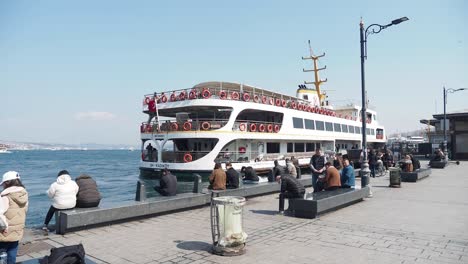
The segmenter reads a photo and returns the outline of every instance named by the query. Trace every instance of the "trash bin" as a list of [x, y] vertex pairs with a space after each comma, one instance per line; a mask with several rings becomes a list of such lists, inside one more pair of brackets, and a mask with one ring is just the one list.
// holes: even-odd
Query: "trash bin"
[[401, 169], [399, 168], [389, 168], [390, 174], [390, 183], [389, 187], [394, 187], [398, 188], [401, 187]]
[[211, 201], [211, 224], [213, 243], [213, 253], [218, 255], [227, 256], [235, 256], [245, 254], [245, 246], [247, 235], [243, 230], [242, 225], [243, 211], [243, 207], [246, 201], [244, 197], [228, 196], [222, 197], [213, 197]]

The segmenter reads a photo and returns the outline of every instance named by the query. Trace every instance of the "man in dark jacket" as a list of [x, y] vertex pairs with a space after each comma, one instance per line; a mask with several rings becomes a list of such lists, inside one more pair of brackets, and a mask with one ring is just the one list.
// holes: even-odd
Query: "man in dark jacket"
[[246, 167], [245, 166], [241, 168], [241, 173], [245, 173], [244, 174], [243, 180], [258, 181], [259, 181], [259, 179], [254, 169], [250, 166]]
[[226, 162], [226, 170], [227, 168], [226, 175], [226, 188], [229, 189], [237, 189], [239, 186], [239, 174], [233, 167], [232, 169], [232, 165], [229, 161], [227, 164]]
[[371, 171], [371, 177], [375, 178], [375, 170], [377, 161], [377, 157], [375, 152], [372, 148], [369, 152], [368, 156], [368, 160], [369, 168]]
[[324, 174], [325, 170], [325, 157], [322, 152], [320, 148], [317, 148], [315, 154], [311, 157], [310, 162], [310, 167], [312, 171], [312, 183], [314, 190], [314, 192], [317, 188], [317, 183], [319, 176], [320, 175]]
[[281, 190], [279, 198], [279, 209], [280, 213], [285, 211], [284, 210], [284, 199], [287, 198], [301, 198], [304, 196], [305, 190], [304, 186], [302, 184], [299, 180], [292, 176], [288, 174], [284, 174], [284, 175], [276, 177], [276, 181], [281, 184]]
[[274, 182], [277, 176], [280, 176], [286, 173], [286, 168], [280, 165], [279, 164], [277, 160], [274, 161], [274, 166], [271, 172], [271, 173], [268, 178], [269, 182]]
[[175, 196], [177, 192], [177, 180], [175, 175], [171, 174], [169, 170], [168, 169], [164, 169], [162, 173], [162, 176], [160, 180], [160, 184], [159, 186], [155, 186], [154, 188], [160, 195], [165, 196]]
[[97, 207], [100, 204], [101, 196], [98, 190], [97, 185], [95, 181], [90, 175], [82, 174], [75, 180], [79, 188], [77, 195], [76, 207], [83, 208]]

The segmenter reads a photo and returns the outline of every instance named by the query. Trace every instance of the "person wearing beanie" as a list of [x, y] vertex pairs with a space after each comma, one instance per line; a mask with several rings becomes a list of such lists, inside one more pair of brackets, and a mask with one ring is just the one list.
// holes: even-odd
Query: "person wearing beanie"
[[63, 170], [58, 173], [58, 176], [56, 182], [52, 183], [47, 192], [48, 198], [52, 199], [52, 203], [46, 216], [44, 223], [43, 230], [47, 232], [48, 230], [48, 225], [53, 216], [56, 211], [74, 208], [76, 205], [77, 195], [79, 188], [75, 181], [72, 180], [67, 170]]
[[28, 194], [20, 179], [18, 172], [14, 171], [7, 171], [3, 176], [0, 185], [4, 188], [0, 195], [1, 195], [0, 202], [4, 212], [4, 215], [8, 223], [8, 228], [0, 233], [0, 251], [3, 251], [7, 253], [7, 263], [16, 263], [16, 259], [19, 242], [23, 237], [25, 225], [26, 216], [28, 208]]

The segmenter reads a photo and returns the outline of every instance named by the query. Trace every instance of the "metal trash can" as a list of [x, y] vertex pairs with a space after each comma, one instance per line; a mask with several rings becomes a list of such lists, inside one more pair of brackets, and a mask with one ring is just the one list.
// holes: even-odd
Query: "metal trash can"
[[401, 169], [399, 168], [389, 168], [390, 173], [389, 173], [390, 175], [389, 180], [390, 178], [390, 183], [389, 187], [393, 187], [400, 188], [401, 186]]
[[213, 253], [218, 255], [227, 256], [235, 256], [245, 254], [245, 246], [247, 235], [243, 230], [242, 225], [243, 211], [243, 207], [246, 201], [244, 197], [228, 196], [222, 197], [212, 197], [211, 204], [211, 224], [213, 243]]

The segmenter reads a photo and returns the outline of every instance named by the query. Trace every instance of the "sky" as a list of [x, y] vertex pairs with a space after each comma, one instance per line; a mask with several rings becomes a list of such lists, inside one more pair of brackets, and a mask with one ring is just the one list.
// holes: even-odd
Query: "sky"
[[[307, 43], [309, 39], [315, 54], [327, 53], [319, 64], [328, 68], [320, 74], [329, 81], [322, 86], [333, 103], [342, 104], [352, 101], [360, 104], [361, 90], [359, 24], [361, 16], [365, 24], [387, 24], [397, 18], [407, 16], [410, 20], [368, 37], [368, 58], [365, 63], [366, 87], [370, 104], [377, 110], [379, 121], [386, 127], [387, 133], [415, 130], [423, 126], [418, 121], [443, 112], [443, 87], [450, 88], [468, 87], [468, 1], [461, 0], [371, 1], [250, 1], [246, 0], [230, 1], [105, 1], [7, 1], [0, 1], [0, 96], [1, 100], [0, 123], [0, 140], [75, 144], [94, 143], [139, 145], [139, 124], [148, 118], [141, 112], [143, 95], [155, 92], [187, 88], [204, 81], [223, 81], [240, 82], [291, 95], [304, 80], [312, 80], [314, 74], [301, 72], [303, 68], [311, 68], [310, 61], [302, 61], [301, 57], [309, 54]], [[468, 90], [448, 95], [447, 112], [468, 109]]]

